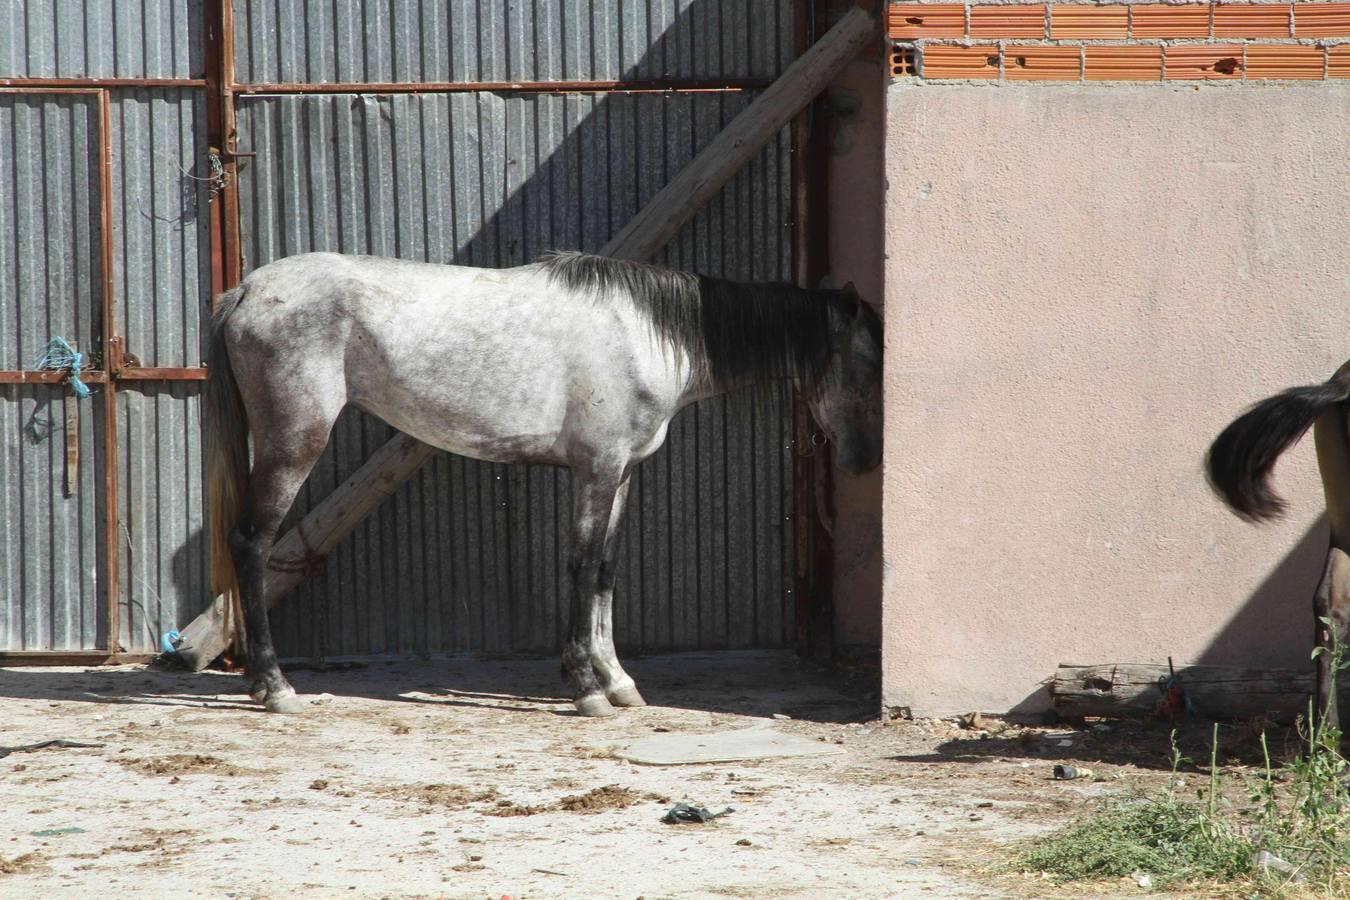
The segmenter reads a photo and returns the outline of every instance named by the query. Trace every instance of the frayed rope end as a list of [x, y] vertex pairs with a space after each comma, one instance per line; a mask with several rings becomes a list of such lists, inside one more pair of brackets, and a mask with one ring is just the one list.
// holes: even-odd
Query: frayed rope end
[[44, 354], [35, 364], [35, 368], [47, 370], [69, 370], [68, 381], [71, 389], [78, 398], [84, 399], [91, 395], [91, 390], [81, 379], [81, 374], [84, 363], [84, 354], [74, 349], [63, 337], [57, 336], [51, 339]]

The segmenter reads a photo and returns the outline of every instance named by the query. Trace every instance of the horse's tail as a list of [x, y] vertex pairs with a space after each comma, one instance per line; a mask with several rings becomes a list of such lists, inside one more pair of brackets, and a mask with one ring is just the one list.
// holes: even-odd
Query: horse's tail
[[1293, 388], [1261, 401], [1230, 424], [1214, 441], [1207, 456], [1207, 475], [1214, 490], [1240, 517], [1253, 521], [1270, 520], [1284, 512], [1285, 503], [1269, 486], [1269, 477], [1279, 456], [1302, 437], [1309, 428], [1326, 414], [1345, 415], [1340, 405], [1350, 398], [1350, 370], [1343, 369], [1325, 383]]
[[225, 323], [243, 298], [245, 291], [242, 285], [222, 293], [212, 317], [206, 392], [207, 490], [209, 517], [212, 597], [224, 597], [227, 628], [232, 630], [237, 649], [243, 648], [244, 624], [239, 586], [230, 546], [230, 534], [242, 515], [249, 474], [248, 420], [233, 372], [225, 341]]

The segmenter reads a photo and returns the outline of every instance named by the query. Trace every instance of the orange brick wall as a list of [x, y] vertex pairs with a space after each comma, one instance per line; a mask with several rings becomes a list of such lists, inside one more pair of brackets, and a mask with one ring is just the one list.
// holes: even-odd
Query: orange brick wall
[[1306, 1], [1289, 3], [1055, 3], [1049, 4], [893, 2], [887, 9], [887, 30], [892, 41], [891, 76], [926, 80], [1165, 81], [1321, 80], [1350, 78], [1350, 2]]

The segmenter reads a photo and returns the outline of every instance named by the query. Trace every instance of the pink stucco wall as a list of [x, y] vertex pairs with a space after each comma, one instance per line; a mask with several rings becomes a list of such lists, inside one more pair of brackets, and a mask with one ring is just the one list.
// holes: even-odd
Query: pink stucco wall
[[886, 90], [885, 178], [886, 438], [883, 497], [883, 703], [925, 714], [1042, 709], [1045, 682], [1058, 664], [1121, 661], [1303, 666], [1308, 658], [1311, 594], [1325, 551], [1320, 492], [1310, 441], [1291, 452], [1276, 474], [1293, 513], [1276, 527], [1240, 523], [1209, 494], [1200, 463], [1209, 441], [1242, 407], [1285, 386], [1321, 380], [1350, 354], [1350, 85], [984, 86], [905, 83]]

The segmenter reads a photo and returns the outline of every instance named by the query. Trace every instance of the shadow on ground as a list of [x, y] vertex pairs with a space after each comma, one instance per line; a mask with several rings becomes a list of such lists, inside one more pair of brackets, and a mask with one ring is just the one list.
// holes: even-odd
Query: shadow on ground
[[[785, 650], [657, 655], [624, 662], [651, 705], [755, 716], [783, 715], [815, 722], [852, 722], [876, 718], [875, 701], [869, 691], [858, 692], [835, 670], [802, 661]], [[557, 659], [491, 659], [455, 657], [423, 660], [368, 660], [293, 664], [284, 668], [300, 693], [518, 712], [537, 711], [542, 705], [561, 715], [573, 715], [567, 689], [561, 679]], [[247, 700], [243, 676], [210, 670], [198, 674], [162, 667], [124, 666], [109, 668], [0, 668], [0, 698], [119, 704], [147, 704], [261, 709]]]
[[[1154, 770], [1170, 770], [1176, 754], [1178, 771], [1209, 771], [1214, 723], [1200, 721], [1171, 723], [1156, 721], [1115, 721], [1082, 726], [1010, 727], [998, 733], [950, 727], [947, 738], [927, 752], [892, 756], [893, 761], [915, 763], [980, 763], [995, 759], [1030, 761], [1043, 760], [1048, 765], [1063, 762], [1079, 766], [1126, 766]], [[1262, 766], [1265, 755], [1260, 742], [1263, 729], [1273, 762], [1297, 758], [1300, 746], [1297, 731], [1290, 726], [1256, 722], [1219, 725], [1217, 762], [1222, 766]]]

